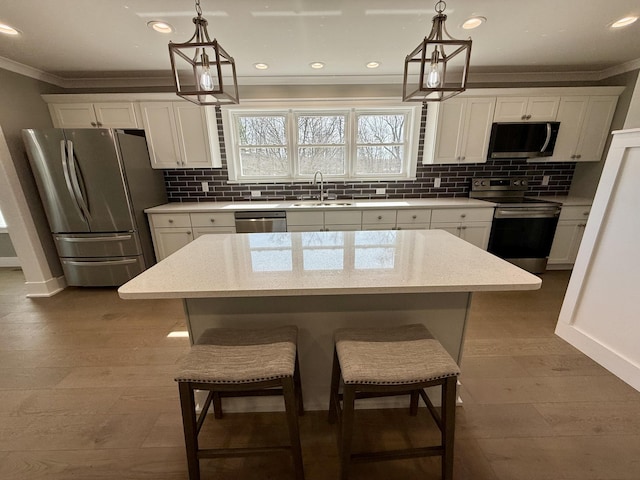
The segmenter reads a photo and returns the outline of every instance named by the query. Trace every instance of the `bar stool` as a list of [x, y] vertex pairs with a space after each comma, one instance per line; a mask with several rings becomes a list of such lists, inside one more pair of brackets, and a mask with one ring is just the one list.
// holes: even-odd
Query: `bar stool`
[[[456, 397], [456, 384], [459, 373], [458, 365], [423, 325], [417, 324], [390, 328], [355, 329], [349, 328], [337, 330], [334, 336], [335, 342], [329, 408], [329, 423], [335, 423], [337, 419], [340, 425], [339, 444], [341, 479], [347, 480], [351, 462], [358, 462], [436, 456], [442, 456], [442, 479], [452, 480]], [[352, 453], [355, 400], [361, 398], [403, 395], [410, 394], [410, 415], [417, 415], [419, 396], [423, 400], [441, 432], [441, 445], [386, 451]], [[426, 394], [424, 387], [441, 386], [442, 405], [439, 413]], [[339, 393], [341, 376], [343, 380], [343, 394]]]
[[[294, 325], [269, 329], [239, 329], [215, 328], [206, 330], [183, 360], [174, 379], [178, 382], [188, 465], [189, 480], [200, 480], [200, 459], [265, 455], [284, 450], [291, 452], [296, 480], [304, 480], [304, 475], [298, 421], [297, 416], [304, 413], [297, 350], [297, 329]], [[216, 419], [222, 417], [222, 397], [260, 396], [264, 395], [283, 395], [290, 440], [290, 445], [249, 448], [231, 448], [199, 449], [198, 436], [212, 402]], [[204, 390], [209, 392], [199, 417], [196, 413], [194, 390]]]

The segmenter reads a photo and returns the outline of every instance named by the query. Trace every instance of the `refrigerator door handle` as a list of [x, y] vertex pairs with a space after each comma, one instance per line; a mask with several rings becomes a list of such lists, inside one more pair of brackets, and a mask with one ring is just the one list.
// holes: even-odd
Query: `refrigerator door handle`
[[134, 264], [138, 262], [138, 260], [134, 258], [129, 258], [127, 259], [116, 260], [96, 261], [85, 261], [69, 260], [63, 259], [62, 262], [63, 264], [75, 266], [110, 266], [121, 265]]
[[86, 221], [87, 220], [81, 207], [77, 197], [75, 189], [73, 188], [70, 171], [69, 159], [67, 149], [67, 145], [65, 140], [61, 140], [60, 143], [61, 153], [62, 169], [64, 176], [66, 185], [69, 193], [73, 199], [73, 203], [81, 217]]
[[128, 234], [124, 235], [105, 236], [99, 237], [57, 237], [56, 240], [72, 243], [76, 243], [113, 242], [117, 242], [128, 241], [132, 239], [132, 235]]
[[72, 187], [79, 205], [86, 219], [90, 222], [91, 218], [89, 207], [83, 195], [84, 182], [82, 180], [82, 173], [75, 160], [73, 148], [73, 143], [71, 140], [67, 140], [67, 151], [71, 176]]

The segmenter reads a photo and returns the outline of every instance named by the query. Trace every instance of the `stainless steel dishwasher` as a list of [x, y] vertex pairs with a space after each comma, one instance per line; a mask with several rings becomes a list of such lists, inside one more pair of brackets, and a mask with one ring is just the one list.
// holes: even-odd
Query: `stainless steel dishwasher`
[[235, 212], [235, 224], [237, 233], [277, 232], [287, 232], [286, 211], [270, 211], [266, 212], [258, 211], [244, 211], [240, 212]]

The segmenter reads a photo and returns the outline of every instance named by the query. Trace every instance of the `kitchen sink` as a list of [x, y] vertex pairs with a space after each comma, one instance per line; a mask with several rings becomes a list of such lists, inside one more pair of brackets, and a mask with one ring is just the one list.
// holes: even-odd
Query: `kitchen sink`
[[296, 207], [342, 207], [354, 205], [349, 202], [306, 202], [304, 203], [295, 203], [291, 206]]

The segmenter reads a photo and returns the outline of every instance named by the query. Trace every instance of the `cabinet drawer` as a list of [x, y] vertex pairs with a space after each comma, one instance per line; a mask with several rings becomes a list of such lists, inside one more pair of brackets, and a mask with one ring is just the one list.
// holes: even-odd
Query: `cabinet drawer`
[[367, 225], [386, 224], [390, 224], [395, 226], [396, 222], [396, 210], [365, 210], [362, 214], [362, 220], [363, 224]]
[[287, 211], [287, 225], [290, 226], [301, 225], [318, 226], [322, 227], [324, 223], [324, 213], [321, 211], [301, 211], [295, 212]]
[[591, 210], [591, 206], [562, 206], [561, 213], [559, 219], [560, 221], [565, 220], [587, 220]]
[[397, 225], [404, 224], [429, 224], [431, 220], [431, 210], [427, 209], [422, 209], [418, 210], [397, 210]]
[[348, 224], [355, 225], [361, 225], [362, 219], [362, 213], [359, 211], [324, 211], [324, 224], [340, 225], [344, 225]]
[[152, 224], [154, 228], [163, 228], [172, 227], [178, 228], [187, 227], [191, 227], [190, 215], [187, 213], [182, 213], [178, 214], [154, 214], [150, 216]]
[[235, 216], [231, 213], [190, 213], [191, 225], [194, 227], [235, 227]]
[[452, 223], [457, 222], [467, 222], [488, 221], [492, 221], [493, 215], [493, 208], [453, 208], [451, 209], [433, 209], [431, 217], [431, 222], [439, 223], [444, 222]]

